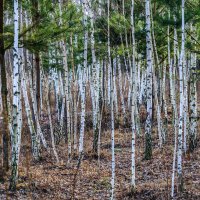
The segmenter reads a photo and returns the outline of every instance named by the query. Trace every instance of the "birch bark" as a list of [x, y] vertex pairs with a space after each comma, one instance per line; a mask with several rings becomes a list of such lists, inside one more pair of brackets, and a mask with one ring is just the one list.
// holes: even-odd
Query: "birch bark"
[[183, 74], [185, 59], [185, 22], [184, 18], [185, 0], [182, 0], [182, 37], [181, 52], [179, 62], [179, 75], [180, 99], [179, 123], [178, 140], [178, 146], [177, 159], [177, 163], [178, 181], [178, 187], [180, 192], [182, 192], [183, 188], [183, 184], [182, 169], [182, 142], [183, 138], [182, 137], [183, 129], [184, 111], [184, 97], [183, 78]]
[[115, 145], [115, 141], [114, 135], [115, 137], [114, 126], [114, 108], [113, 95], [114, 91], [113, 82], [113, 70], [111, 65], [112, 65], [111, 59], [111, 55], [110, 38], [110, 0], [107, 1], [108, 13], [108, 17], [107, 21], [108, 25], [108, 60], [109, 60], [108, 64], [108, 68], [110, 68], [110, 84], [111, 82], [110, 91], [110, 95], [111, 113], [111, 138], [112, 156], [112, 163], [111, 170], [112, 174], [111, 181], [111, 200], [115, 199], [114, 198], [115, 179]]
[[146, 39], [147, 63], [147, 87], [146, 85], [147, 91], [147, 117], [145, 125], [145, 143], [146, 141], [145, 148], [145, 159], [151, 159], [152, 155], [152, 141], [151, 137], [152, 127], [152, 48], [151, 43], [152, 45], [151, 36], [151, 30], [150, 11], [150, 0], [146, 0], [145, 9], [146, 7]]
[[11, 149], [12, 147], [11, 156], [11, 173], [10, 188], [11, 190], [15, 190], [18, 176], [18, 172], [20, 143], [21, 133], [19, 128], [20, 124], [19, 125], [20, 113], [20, 107], [19, 109], [20, 103], [20, 98], [19, 77], [20, 70], [19, 61], [19, 52], [18, 48], [19, 28], [19, 15], [18, 4], [18, 0], [14, 0], [14, 37], [13, 58], [13, 101], [12, 110], [13, 108], [12, 115], [12, 125], [13, 131], [11, 137]]

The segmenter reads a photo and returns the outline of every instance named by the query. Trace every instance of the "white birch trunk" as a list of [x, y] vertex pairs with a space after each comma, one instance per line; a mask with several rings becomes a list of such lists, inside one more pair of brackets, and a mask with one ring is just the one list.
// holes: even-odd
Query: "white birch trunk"
[[50, 91], [50, 86], [49, 84], [48, 77], [46, 78], [47, 80], [47, 84], [46, 82], [47, 86], [47, 94], [46, 98], [47, 96], [46, 100], [47, 104], [47, 109], [49, 121], [50, 128], [51, 140], [53, 152], [56, 158], [57, 163], [59, 163], [59, 160], [55, 145], [55, 142], [53, 130], [52, 119], [51, 114], [50, 101], [49, 103], [50, 99], [50, 94], [51, 96], [49, 89]]
[[152, 125], [152, 48], [151, 43], [152, 45], [151, 36], [151, 30], [150, 11], [150, 0], [146, 0], [145, 9], [146, 7], [146, 41], [147, 47], [146, 45], [147, 53], [147, 86], [146, 84], [147, 92], [147, 117], [145, 127], [146, 142], [145, 151], [145, 158], [147, 159], [151, 159], [152, 153], [152, 143], [151, 139]]
[[120, 92], [121, 106], [123, 114], [124, 117], [125, 115], [125, 105], [124, 100], [123, 89], [122, 85], [123, 87], [122, 82], [123, 84], [122, 77], [121, 69], [121, 65], [120, 60], [118, 55], [117, 59], [118, 73], [119, 80], [118, 83]]
[[135, 116], [136, 116], [135, 112], [136, 112], [136, 99], [137, 94], [136, 85], [136, 71], [135, 54], [135, 36], [134, 19], [134, 0], [132, 0], [131, 5], [131, 23], [132, 41], [132, 83], [131, 106], [131, 110], [132, 132], [132, 136], [131, 161], [131, 183], [132, 189], [134, 189], [136, 184], [135, 183], [135, 168], [136, 170], [135, 163], [135, 143], [136, 127], [135, 122], [136, 124]]
[[11, 149], [12, 147], [11, 156], [11, 176], [10, 189], [15, 190], [18, 176], [19, 155], [20, 152], [21, 134], [19, 127], [20, 126], [19, 122], [20, 116], [20, 107], [19, 109], [20, 103], [20, 97], [19, 76], [20, 72], [19, 59], [18, 40], [19, 32], [19, 21], [18, 0], [14, 0], [14, 38], [13, 59], [13, 95], [12, 116], [12, 127], [13, 131], [11, 137]]
[[185, 30], [184, 11], [184, 6], [185, 2], [186, 1], [182, 0], [182, 37], [181, 52], [179, 62], [179, 78], [180, 96], [180, 104], [179, 119], [179, 123], [178, 140], [178, 144], [177, 161], [177, 165], [178, 179], [178, 183], [179, 191], [182, 191], [183, 187], [182, 166], [182, 142], [183, 138], [182, 137], [183, 129], [184, 111], [184, 97], [183, 78], [183, 69], [185, 61]]
[[[33, 113], [35, 118], [37, 130], [37, 136], [38, 146], [40, 141], [39, 138], [39, 136], [41, 140], [44, 147], [47, 148], [48, 148], [46, 141], [42, 132], [41, 127], [39, 122], [39, 118], [37, 114], [37, 110], [36, 99], [34, 95], [33, 89], [31, 81], [31, 75], [29, 75], [29, 86], [30, 90], [31, 100], [33, 107]], [[29, 64], [31, 68], [31, 64], [29, 60], [28, 59], [29, 63]]]
[[[64, 73], [65, 89], [65, 99], [62, 99], [66, 101], [67, 120], [67, 132], [68, 148], [68, 161], [70, 160], [71, 154], [71, 139], [70, 122], [70, 106], [69, 108], [70, 103], [69, 98], [70, 94], [69, 85], [69, 74], [67, 60], [67, 53], [66, 46], [66, 42], [64, 39], [61, 41], [62, 51], [63, 59], [64, 69]], [[59, 2], [59, 9], [60, 15], [61, 17], [62, 15], [62, 5], [60, 1]], [[60, 16], [60, 24], [62, 25], [62, 19]]]
[[111, 86], [110, 91], [110, 95], [111, 113], [111, 138], [112, 156], [112, 161], [111, 170], [112, 174], [111, 181], [111, 195], [110, 199], [113, 200], [114, 198], [115, 179], [115, 140], [114, 135], [115, 137], [114, 124], [114, 108], [113, 95], [114, 91], [113, 82], [113, 70], [111, 65], [112, 65], [111, 61], [111, 57], [110, 40], [110, 0], [107, 1], [108, 9], [108, 60], [109, 60], [108, 64], [108, 68], [110, 68], [110, 80]]
[[[196, 138], [197, 138], [197, 102], [197, 79], [196, 68], [197, 62], [196, 64], [197, 57], [195, 53], [191, 53], [191, 57], [190, 72], [190, 101], [189, 105], [190, 111], [190, 119], [189, 144], [189, 149], [191, 153], [195, 148], [197, 144]], [[192, 25], [191, 26], [191, 31], [194, 31]]]
[[28, 125], [31, 136], [32, 148], [33, 157], [37, 160], [39, 157], [38, 140], [37, 135], [32, 118], [32, 113], [31, 108], [29, 102], [27, 90], [27, 86], [26, 81], [25, 72], [23, 63], [22, 62], [21, 68], [22, 68], [21, 72], [22, 82], [22, 91], [25, 105], [25, 109], [27, 117]]
[[86, 92], [86, 77], [87, 63], [87, 59], [88, 41], [88, 35], [87, 24], [87, 20], [85, 0], [83, 2], [83, 12], [84, 16], [83, 16], [84, 34], [84, 64], [83, 68], [82, 83], [82, 87], [80, 88], [81, 96], [81, 125], [80, 129], [79, 146], [79, 151], [80, 157], [83, 153], [83, 145], [84, 139], [85, 121], [85, 110]]

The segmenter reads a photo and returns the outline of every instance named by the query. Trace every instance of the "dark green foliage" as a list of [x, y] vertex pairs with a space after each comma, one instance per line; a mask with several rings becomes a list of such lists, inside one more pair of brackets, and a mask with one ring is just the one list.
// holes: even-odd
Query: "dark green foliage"
[[[69, 4], [66, 9], [66, 11], [62, 16], [63, 26], [59, 25], [59, 14], [57, 10], [59, 8], [55, 7], [53, 11], [51, 7], [50, 8], [50, 13], [48, 15], [44, 15], [41, 20], [39, 24], [36, 26], [34, 31], [31, 35], [26, 38], [28, 39], [23, 39], [23, 43], [26, 48], [34, 52], [42, 51], [46, 52], [50, 44], [53, 42], [59, 41], [61, 38], [69, 36], [69, 35], [72, 31], [75, 32], [81, 31], [81, 21], [80, 14], [76, 8], [74, 4]], [[46, 11], [45, 9], [44, 13], [47, 14]], [[53, 13], [51, 13], [52, 10]]]
[[[77, 46], [73, 45], [73, 54], [75, 67], [76, 66], [83, 63], [83, 46], [84, 42], [83, 19], [83, 15], [81, 6], [76, 5], [69, 1], [62, 6], [62, 17], [60, 14], [58, 4], [56, 1], [41, 0], [37, 1], [39, 6], [38, 10], [34, 0], [22, 0], [20, 2], [23, 8], [28, 14], [29, 19], [34, 18], [33, 22], [26, 27], [24, 20], [23, 26], [20, 30], [20, 46], [24, 46], [30, 51], [34, 53], [38, 52], [42, 55], [43, 65], [46, 68], [57, 68], [62, 70], [62, 58], [57, 55], [52, 55], [57, 58], [57, 63], [52, 63], [48, 61], [50, 59], [49, 52], [54, 48], [55, 51], [57, 43], [64, 39], [69, 44], [70, 35], [77, 36]], [[170, 26], [171, 51], [173, 52], [173, 34], [174, 26], [176, 26], [178, 32], [179, 44], [180, 46], [181, 26], [181, 0], [175, 0], [171, 1], [165, 0], [151, 0], [152, 15], [151, 17], [154, 22], [154, 31], [158, 54], [160, 62], [162, 62], [166, 59], [167, 53], [167, 27]], [[124, 16], [123, 13], [122, 1], [114, 0], [111, 3], [110, 23], [111, 43], [111, 54], [113, 57], [117, 54], [127, 57], [129, 52], [131, 56], [132, 50], [131, 21], [131, 1], [124, 1]], [[107, 2], [102, 0], [102, 16], [98, 15], [99, 4], [95, 1], [91, 1], [91, 6], [94, 11], [94, 31], [96, 56], [102, 58], [106, 56], [107, 58]], [[198, 55], [200, 51], [199, 35], [200, 37], [200, 29], [198, 25], [196, 30], [197, 36], [194, 43], [189, 39], [193, 33], [190, 33], [190, 22], [197, 26], [200, 22], [200, 2], [197, 0], [188, 0], [185, 4], [185, 13], [186, 29], [186, 48], [190, 51], [196, 52]], [[145, 19], [145, 5], [143, 1], [135, 1], [134, 23], [135, 27], [136, 50], [137, 52], [145, 62], [146, 56], [146, 42]], [[4, 26], [4, 37], [5, 49], [11, 48], [13, 43], [13, 23]], [[88, 18], [88, 60], [88, 64], [92, 63], [90, 37], [91, 29], [89, 15]], [[13, 1], [9, 1], [5, 1], [5, 9], [8, 16], [13, 17]], [[71, 59], [68, 59], [69, 68], [71, 66]], [[127, 34], [128, 48], [126, 46], [126, 36]], [[67, 48], [70, 56], [70, 49], [68, 44]], [[60, 25], [60, 17], [62, 20], [62, 25]], [[175, 23], [174, 16], [177, 18]]]

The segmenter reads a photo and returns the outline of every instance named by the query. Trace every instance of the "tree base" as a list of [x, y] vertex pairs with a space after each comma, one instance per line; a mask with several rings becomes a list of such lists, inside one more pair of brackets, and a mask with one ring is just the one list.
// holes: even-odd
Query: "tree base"
[[179, 175], [178, 178], [178, 192], [182, 193], [184, 190], [183, 178], [182, 175]]
[[145, 143], [145, 154], [144, 159], [146, 160], [150, 160], [152, 157], [152, 144], [151, 135], [150, 134], [146, 134], [145, 139], [146, 140]]

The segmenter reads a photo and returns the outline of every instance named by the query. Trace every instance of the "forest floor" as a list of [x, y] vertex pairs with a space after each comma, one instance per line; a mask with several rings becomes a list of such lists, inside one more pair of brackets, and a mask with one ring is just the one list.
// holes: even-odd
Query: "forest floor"
[[[45, 200], [56, 199], [54, 200], [65, 199], [77, 199], [81, 200], [98, 199], [104, 200], [109, 199], [110, 192], [111, 160], [110, 131], [106, 131], [102, 133], [100, 165], [97, 158], [91, 153], [92, 141], [92, 133], [88, 132], [85, 137], [85, 155], [83, 159], [77, 175], [77, 156], [71, 159], [70, 163], [67, 162], [67, 145], [63, 143], [57, 146], [58, 154], [61, 162], [57, 165], [52, 151], [50, 155], [44, 149], [41, 161], [35, 162], [31, 159], [30, 146], [22, 146], [21, 151], [19, 173], [19, 181], [17, 186], [17, 190], [15, 193], [8, 191], [8, 180], [3, 184], [0, 183], [0, 199], [25, 200], [32, 199]], [[158, 146], [158, 139], [155, 127], [153, 142], [153, 159], [148, 161], [143, 159], [144, 143], [144, 136], [136, 136], [136, 189], [134, 193], [130, 192], [131, 172], [131, 132], [125, 132], [120, 128], [115, 131], [115, 146], [116, 170], [115, 195], [117, 200], [133, 199], [144, 200], [152, 200], [161, 199], [165, 200], [170, 199], [173, 152], [173, 140], [172, 127], [169, 123], [168, 132], [168, 138], [167, 142], [161, 150]], [[176, 199], [184, 200], [195, 199], [200, 199], [200, 145], [198, 141], [198, 146], [192, 155], [188, 154], [183, 157], [184, 191], [181, 195], [177, 195], [177, 186], [175, 189], [176, 195]], [[23, 138], [25, 145], [27, 138], [25, 134]]]

